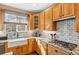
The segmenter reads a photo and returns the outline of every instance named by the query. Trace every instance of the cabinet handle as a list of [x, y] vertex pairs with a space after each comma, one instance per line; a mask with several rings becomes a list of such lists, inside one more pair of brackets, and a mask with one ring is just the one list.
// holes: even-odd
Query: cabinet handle
[[58, 50], [55, 50], [55, 52], [58, 52]]

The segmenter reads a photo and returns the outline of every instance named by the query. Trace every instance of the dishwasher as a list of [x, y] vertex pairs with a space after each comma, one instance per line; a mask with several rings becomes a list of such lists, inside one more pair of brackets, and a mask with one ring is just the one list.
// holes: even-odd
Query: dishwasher
[[5, 53], [5, 50], [4, 43], [0, 43], [0, 55]]

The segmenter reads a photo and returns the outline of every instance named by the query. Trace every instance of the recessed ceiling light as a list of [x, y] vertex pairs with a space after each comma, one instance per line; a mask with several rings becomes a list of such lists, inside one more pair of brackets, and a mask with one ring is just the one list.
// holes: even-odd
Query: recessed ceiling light
[[36, 7], [36, 4], [33, 4], [33, 7]]

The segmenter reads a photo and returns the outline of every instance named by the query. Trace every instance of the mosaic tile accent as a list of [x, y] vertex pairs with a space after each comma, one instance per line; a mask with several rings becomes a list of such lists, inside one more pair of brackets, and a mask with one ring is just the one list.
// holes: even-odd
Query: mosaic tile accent
[[61, 21], [58, 21], [57, 24], [57, 39], [63, 41], [77, 44], [78, 46], [79, 44], [79, 33], [74, 30], [76, 30], [75, 23], [75, 18], [71, 19], [69, 19]]

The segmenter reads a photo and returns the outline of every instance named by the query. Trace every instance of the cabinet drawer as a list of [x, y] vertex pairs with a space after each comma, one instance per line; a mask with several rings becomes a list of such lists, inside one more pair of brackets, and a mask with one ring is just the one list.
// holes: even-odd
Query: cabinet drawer
[[68, 55], [71, 54], [67, 52], [54, 46], [52, 45], [48, 45], [48, 54], [51, 55]]
[[62, 17], [64, 18], [65, 17], [74, 16], [74, 3], [62, 3]]

